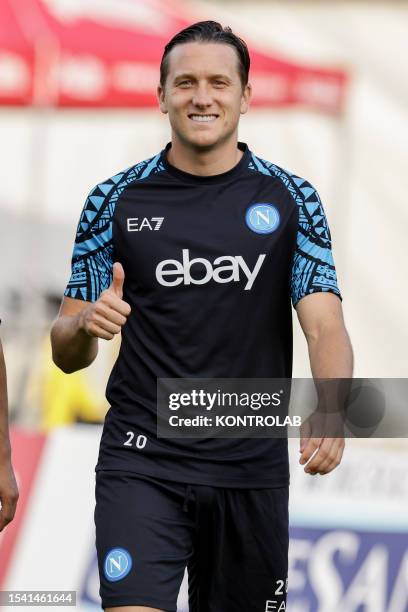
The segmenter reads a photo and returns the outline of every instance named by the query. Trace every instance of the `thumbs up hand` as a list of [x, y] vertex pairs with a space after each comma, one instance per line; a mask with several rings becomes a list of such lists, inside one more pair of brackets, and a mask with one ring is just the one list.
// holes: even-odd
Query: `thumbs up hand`
[[121, 264], [117, 262], [113, 264], [113, 277], [112, 282], [108, 289], [102, 292], [99, 298], [96, 302], [91, 304], [81, 312], [80, 326], [88, 335], [109, 340], [119, 333], [126, 322], [131, 310], [130, 305], [122, 299], [125, 276], [123, 268]]

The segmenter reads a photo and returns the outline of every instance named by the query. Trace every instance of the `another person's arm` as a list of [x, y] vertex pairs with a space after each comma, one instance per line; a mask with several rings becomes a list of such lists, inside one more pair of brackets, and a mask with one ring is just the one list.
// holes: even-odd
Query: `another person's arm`
[[68, 297], [64, 297], [59, 315], [53, 325], [51, 332], [52, 353], [55, 364], [65, 372], [70, 373], [86, 367], [94, 361], [98, 351], [98, 338], [109, 340], [116, 334], [120, 332], [130, 313], [130, 306], [122, 299], [123, 293], [124, 272], [120, 263], [114, 263], [113, 268], [113, 280], [109, 288], [102, 292], [99, 298], [94, 303]]
[[0, 519], [0, 533], [13, 519], [15, 514], [19, 493], [12, 465], [11, 456], [11, 448], [9, 435], [8, 412], [7, 384], [5, 363], [2, 346], [0, 341], [0, 500], [1, 504]]

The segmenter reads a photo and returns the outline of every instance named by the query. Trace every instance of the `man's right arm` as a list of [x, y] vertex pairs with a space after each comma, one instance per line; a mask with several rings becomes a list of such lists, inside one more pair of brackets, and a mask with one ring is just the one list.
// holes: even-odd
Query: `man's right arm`
[[56, 365], [66, 373], [70, 373], [86, 367], [92, 363], [96, 357], [98, 350], [98, 338], [109, 340], [116, 334], [120, 332], [130, 313], [130, 306], [122, 299], [123, 295], [124, 272], [120, 263], [114, 263], [113, 268], [113, 280], [109, 288], [102, 292], [97, 302], [87, 302], [77, 299], [64, 297], [58, 317], [52, 326], [51, 337], [53, 360]]

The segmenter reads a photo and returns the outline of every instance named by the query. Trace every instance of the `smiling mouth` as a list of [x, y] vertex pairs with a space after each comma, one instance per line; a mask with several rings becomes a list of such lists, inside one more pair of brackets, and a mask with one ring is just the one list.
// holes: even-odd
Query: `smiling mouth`
[[193, 121], [199, 123], [210, 123], [215, 121], [218, 117], [218, 115], [214, 114], [188, 114], [189, 118]]

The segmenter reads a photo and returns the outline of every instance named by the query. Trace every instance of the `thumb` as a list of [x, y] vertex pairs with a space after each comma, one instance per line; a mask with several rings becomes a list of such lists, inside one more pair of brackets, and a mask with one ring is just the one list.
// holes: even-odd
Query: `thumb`
[[299, 452], [302, 453], [304, 451], [308, 441], [311, 436], [311, 427], [309, 421], [305, 421], [301, 426], [300, 431], [300, 443]]
[[122, 266], [118, 261], [113, 264], [113, 279], [111, 284], [111, 288], [118, 297], [121, 298], [123, 297], [123, 286], [125, 277], [124, 270]]

